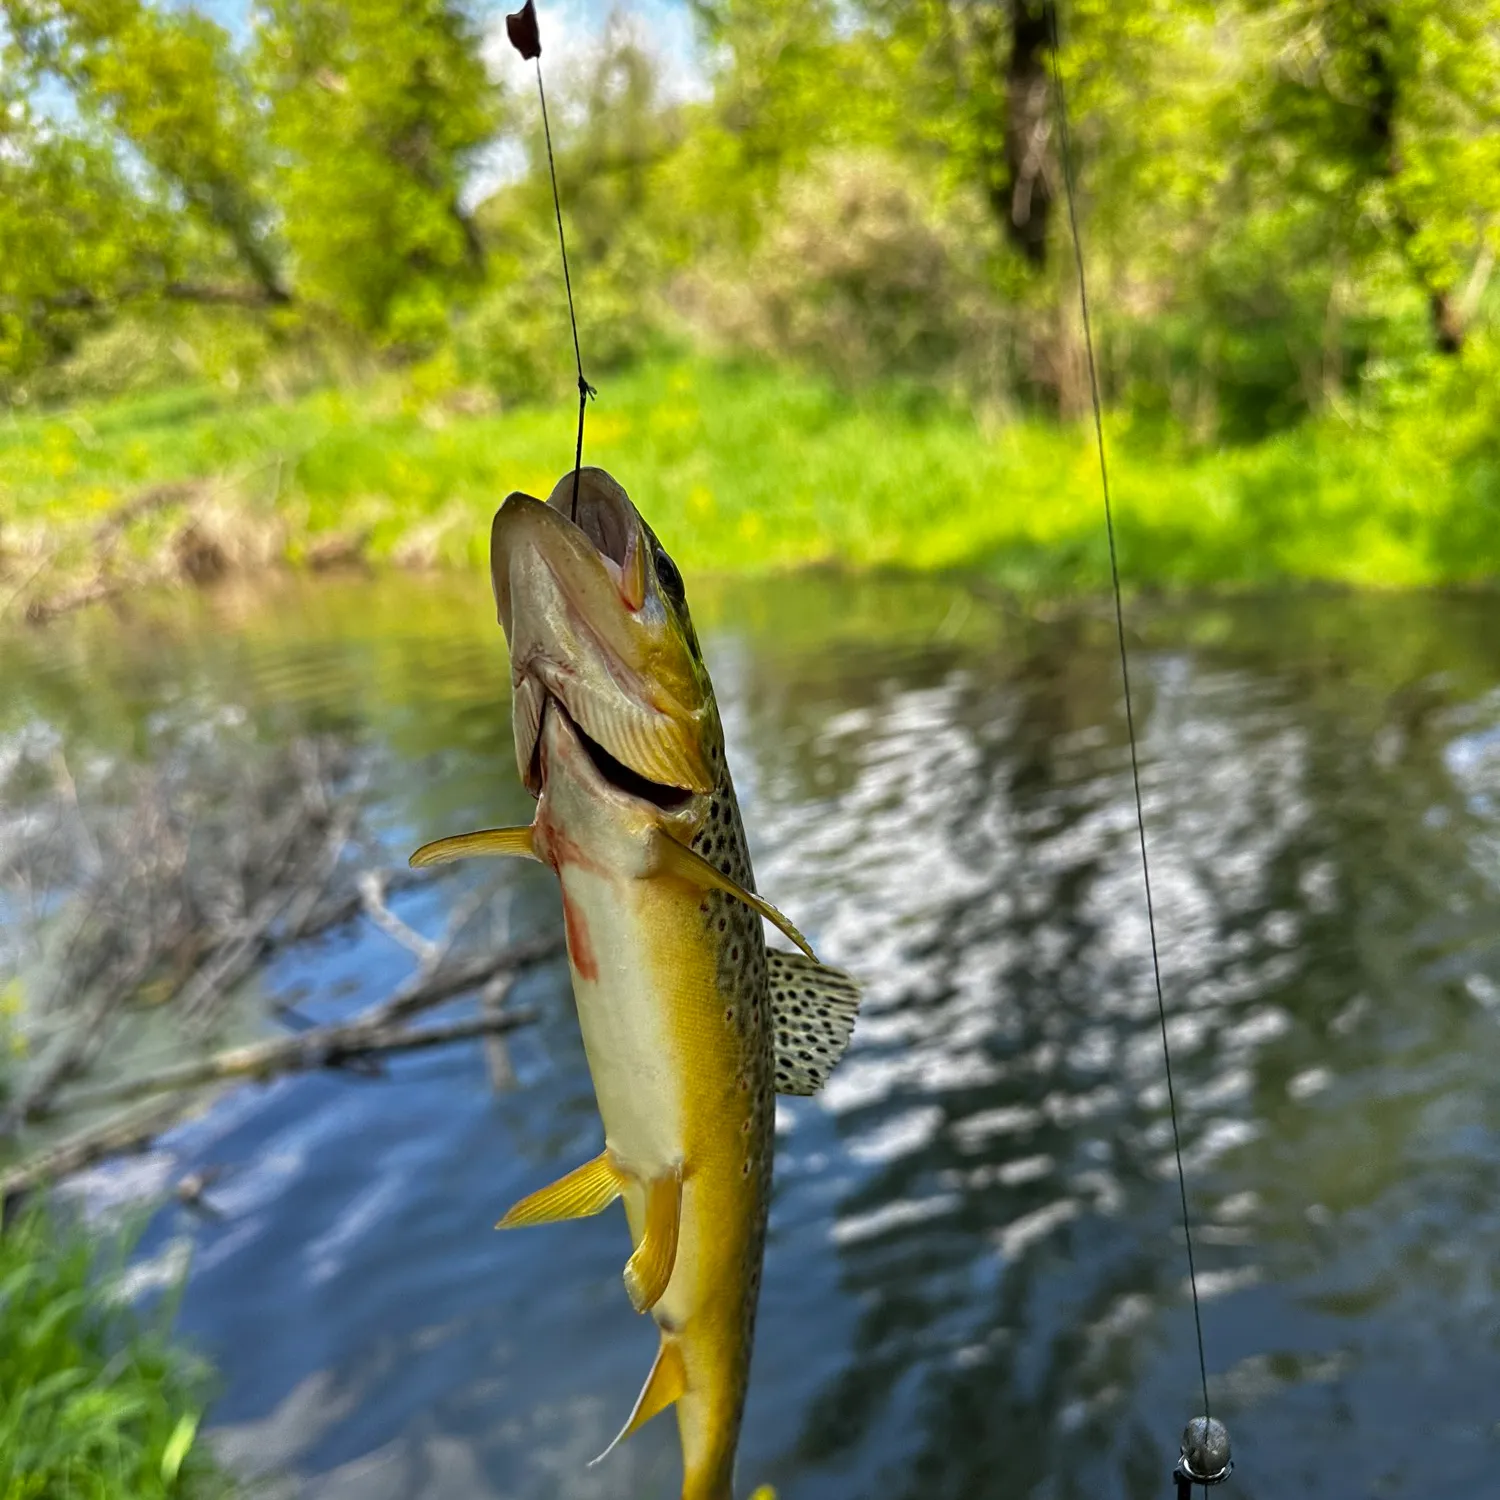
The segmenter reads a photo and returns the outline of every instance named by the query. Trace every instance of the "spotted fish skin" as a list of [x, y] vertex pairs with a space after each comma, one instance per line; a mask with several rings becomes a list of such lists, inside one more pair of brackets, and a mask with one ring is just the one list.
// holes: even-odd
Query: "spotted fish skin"
[[[617, 1442], [675, 1403], [683, 1452], [683, 1500], [732, 1500], [732, 1472], [749, 1376], [773, 1168], [775, 1093], [814, 1093], [849, 1039], [858, 992], [850, 979], [817, 963], [801, 934], [757, 893], [716, 702], [675, 565], [618, 484], [599, 469], [561, 479], [546, 503], [514, 493], [497, 512], [492, 533], [492, 574], [498, 615], [510, 646], [517, 764], [538, 808], [531, 828], [487, 830], [436, 842], [412, 857], [419, 864], [483, 853], [528, 854], [550, 866], [559, 878], [572, 986], [605, 1138], [601, 1155], [513, 1206], [500, 1227], [540, 1224], [597, 1213], [622, 1198], [634, 1250], [623, 1273], [632, 1303], [658, 1326], [658, 1357]], [[802, 952], [768, 952], [761, 919], [773, 921]]]
[[[682, 595], [654, 535], [608, 477], [585, 470], [579, 524], [599, 552], [629, 551], [620, 534], [633, 536], [639, 555], [621, 563], [622, 589], [643, 601], [631, 624], [657, 613], [657, 636], [638, 651], [622, 649], [572, 571], [576, 562], [557, 542], [558, 491], [547, 510], [508, 501], [495, 525], [496, 595], [509, 604], [512, 665], [551, 682], [536, 748], [517, 741], [523, 766], [540, 754], [535, 847], [561, 880], [574, 995], [610, 1158], [623, 1168], [625, 1205], [633, 1246], [640, 1248], [648, 1225], [646, 1184], [677, 1168], [683, 1178], [676, 1250], [670, 1280], [651, 1310], [663, 1348], [674, 1348], [683, 1368], [677, 1412], [683, 1456], [683, 1500], [727, 1500], [749, 1375], [773, 1166], [775, 1064], [768, 1013], [766, 945], [760, 916], [734, 896], [665, 875], [653, 868], [653, 850], [662, 837], [686, 846], [735, 884], [753, 890], [753, 873], [713, 690]], [[610, 707], [622, 680], [649, 683], [641, 698], [652, 708], [667, 702], [691, 728], [692, 748], [677, 751], [688, 795], [657, 805], [611, 783], [586, 743], [592, 737], [628, 765], [633, 745], [609, 741], [610, 726], [626, 717]], [[645, 574], [644, 587], [623, 575], [633, 562]], [[561, 627], [547, 622], [558, 608], [570, 616]], [[664, 765], [667, 751], [640, 762]]]
[[[585, 829], [565, 757], [549, 764], [537, 820], [539, 842], [552, 852], [569, 914], [570, 966], [582, 1033], [610, 1153], [636, 1177], [648, 1180], [680, 1162], [684, 1170], [676, 1260], [667, 1289], [651, 1310], [663, 1340], [677, 1346], [686, 1383], [676, 1405], [684, 1462], [684, 1500], [729, 1500], [733, 1461], [748, 1383], [773, 1166], [774, 1060], [768, 1015], [766, 946], [759, 916], [731, 895], [628, 874], [638, 838], [625, 828], [603, 834], [595, 814]], [[708, 735], [707, 758], [718, 780], [691, 846], [715, 867], [748, 889], [752, 875], [743, 827], [716, 722]], [[643, 1191], [629, 1184], [623, 1192], [634, 1246], [641, 1245], [647, 1215]], [[619, 859], [600, 859], [619, 839]]]

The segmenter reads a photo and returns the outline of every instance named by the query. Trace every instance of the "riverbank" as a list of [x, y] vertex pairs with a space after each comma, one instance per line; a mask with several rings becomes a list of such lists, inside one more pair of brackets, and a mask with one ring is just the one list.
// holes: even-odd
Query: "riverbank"
[[[0, 604], [45, 614], [136, 584], [290, 565], [483, 566], [490, 514], [511, 488], [545, 495], [572, 454], [572, 404], [502, 409], [431, 367], [358, 388], [326, 388], [277, 402], [197, 388], [11, 419], [0, 428], [0, 490], [6, 501], [0, 536]], [[1091, 590], [1108, 580], [1097, 467], [1090, 429], [1028, 420], [983, 422], [967, 412], [886, 389], [855, 400], [801, 376], [697, 361], [652, 365], [609, 379], [589, 413], [586, 457], [619, 475], [688, 572], [752, 573], [818, 565], [980, 570], [1022, 593]], [[1500, 440], [1483, 404], [1434, 393], [1405, 408], [1326, 417], [1253, 445], [1197, 453], [1172, 435], [1116, 415], [1108, 425], [1123, 568], [1130, 586], [1167, 589], [1255, 587], [1293, 582], [1400, 588], [1481, 583], [1500, 576]]]
[[123, 1297], [117, 1266], [124, 1260], [107, 1241], [92, 1241], [83, 1230], [37, 1209], [6, 1225], [0, 1243], [0, 1494], [11, 1500], [66, 1496], [87, 1500], [164, 1500], [168, 1497], [227, 1497], [235, 1486], [198, 1439], [212, 1372], [169, 1337], [170, 1303], [150, 1315], [139, 1315]]

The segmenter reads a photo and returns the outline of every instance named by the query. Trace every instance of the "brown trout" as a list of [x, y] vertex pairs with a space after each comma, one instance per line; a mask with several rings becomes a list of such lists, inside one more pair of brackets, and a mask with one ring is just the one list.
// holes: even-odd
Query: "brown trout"
[[[515, 749], [522, 779], [539, 804], [532, 826], [459, 835], [419, 849], [414, 865], [481, 854], [527, 854], [559, 876], [573, 991], [606, 1141], [601, 1155], [513, 1206], [499, 1227], [533, 1225], [595, 1214], [622, 1198], [634, 1249], [623, 1271], [636, 1310], [652, 1313], [660, 1335], [655, 1363], [614, 1445], [675, 1402], [683, 1456], [683, 1500], [732, 1500], [732, 1470], [748, 1380], [772, 1171], [775, 1093], [815, 1093], [848, 1043], [859, 998], [850, 977], [820, 964], [792, 924], [756, 893], [715, 697], [688, 610], [679, 571], [620, 486], [603, 470], [588, 468], [563, 476], [547, 502], [514, 492], [497, 512], [492, 529], [492, 583], [511, 658]], [[800, 953], [767, 948], [762, 917], [788, 935]]]

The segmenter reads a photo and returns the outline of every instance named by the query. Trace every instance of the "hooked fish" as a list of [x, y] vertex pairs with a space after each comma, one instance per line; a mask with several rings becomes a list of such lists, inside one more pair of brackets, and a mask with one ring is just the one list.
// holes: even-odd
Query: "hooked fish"
[[[601, 468], [566, 474], [546, 502], [513, 492], [495, 515], [491, 541], [492, 584], [511, 659], [515, 748], [520, 775], [538, 804], [531, 826], [461, 834], [417, 850], [414, 866], [487, 853], [530, 856], [553, 868], [561, 883], [567, 952], [582, 1036], [606, 1137], [602, 1154], [516, 1204], [499, 1223], [502, 1229], [586, 1217], [622, 1198], [634, 1249], [623, 1272], [636, 1311], [652, 1313], [659, 1333], [657, 1356], [633, 1409], [606, 1454], [655, 1415], [676, 1404], [683, 1458], [682, 1500], [732, 1500], [732, 1471], [748, 1381], [772, 1173], [775, 1095], [816, 1093], [850, 1039], [860, 992], [850, 976], [821, 964], [792, 923], [757, 894], [715, 697], [687, 606], [681, 574], [621, 486]], [[761, 918], [780, 928], [799, 952], [768, 948]]]

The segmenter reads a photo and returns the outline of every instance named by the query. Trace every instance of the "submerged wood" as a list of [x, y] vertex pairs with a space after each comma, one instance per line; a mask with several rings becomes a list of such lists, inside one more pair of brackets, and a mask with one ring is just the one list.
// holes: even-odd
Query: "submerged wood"
[[[53, 818], [17, 818], [0, 872], [17, 893], [16, 951], [38, 956], [51, 941], [45, 985], [28, 1006], [50, 1029], [0, 1112], [0, 1138], [20, 1136], [33, 1121], [86, 1109], [102, 1116], [79, 1133], [0, 1174], [0, 1196], [10, 1196], [151, 1140], [232, 1083], [333, 1066], [379, 1078], [381, 1056], [483, 1037], [491, 1077], [506, 1078], [501, 1037], [532, 1018], [503, 1004], [522, 970], [562, 953], [561, 933], [487, 943], [471, 928], [494, 894], [476, 887], [453, 904], [442, 930], [429, 938], [392, 910], [391, 897], [435, 875], [378, 864], [379, 847], [362, 827], [365, 775], [352, 747], [322, 736], [299, 739], [248, 762], [237, 741], [226, 755], [210, 745], [206, 768], [180, 747], [164, 765], [80, 786], [60, 752], [22, 764], [12, 775], [51, 773]], [[274, 954], [361, 919], [416, 958], [412, 971], [362, 1014], [330, 1024], [301, 1021], [296, 1032], [217, 1050], [225, 1013]], [[147, 1010], [170, 1017], [178, 1059], [140, 1077], [100, 1077], [128, 1028]], [[477, 1016], [416, 1027], [411, 1019], [435, 1006], [473, 992], [480, 996]]]
[[[108, 1158], [137, 1150], [213, 1101], [218, 1085], [336, 1067], [384, 1055], [432, 1048], [477, 1038], [495, 1039], [536, 1019], [533, 1010], [498, 1011], [494, 997], [524, 968], [548, 960], [563, 951], [560, 938], [553, 936], [519, 942], [497, 953], [482, 955], [426, 973], [421, 970], [387, 999], [354, 1019], [228, 1049], [124, 1083], [73, 1092], [64, 1102], [66, 1109], [92, 1108], [164, 1093], [171, 1097], [116, 1114], [0, 1173], [0, 1217], [23, 1195]], [[405, 1024], [416, 1013], [453, 999], [481, 985], [486, 985], [486, 1001], [478, 1016], [416, 1028]]]
[[497, 953], [482, 954], [429, 973], [420, 970], [388, 999], [351, 1020], [225, 1049], [206, 1058], [189, 1060], [131, 1080], [70, 1092], [59, 1104], [69, 1110], [87, 1109], [238, 1078], [267, 1078], [286, 1073], [338, 1066], [349, 1060], [375, 1054], [422, 1048], [474, 1037], [500, 1034], [535, 1019], [532, 1011], [497, 1012], [488, 1008], [480, 1017], [412, 1031], [403, 1024], [411, 1017], [500, 977], [511, 978], [518, 970], [557, 955], [563, 949], [559, 937], [547, 937], [518, 943]]
[[208, 1105], [210, 1098], [198, 1092], [155, 1101], [144, 1107], [117, 1115], [101, 1124], [79, 1132], [0, 1174], [0, 1226], [6, 1221], [21, 1198], [40, 1187], [77, 1172], [107, 1158], [138, 1150], [177, 1124]]
[[[180, 766], [142, 776], [121, 808], [113, 808], [95, 793], [84, 806], [61, 751], [53, 755], [55, 818], [33, 820], [0, 873], [18, 885], [23, 910], [69, 896], [49, 922], [61, 938], [55, 970], [34, 1008], [54, 1029], [0, 1111], [0, 1138], [58, 1113], [69, 1088], [84, 1083], [143, 1002], [178, 1016], [184, 1037], [206, 1046], [246, 983], [274, 954], [371, 913], [369, 889], [378, 889], [381, 901], [426, 877], [405, 869], [362, 868], [362, 780], [349, 748], [329, 740], [298, 740], [252, 768], [212, 765], [202, 779]], [[435, 961], [423, 973], [418, 989], [453, 948], [461, 923], [450, 922], [446, 931], [417, 956]], [[31, 932], [17, 931], [21, 943], [40, 949], [43, 925], [33, 917]]]
[[415, 1029], [398, 1024], [380, 1024], [365, 1017], [280, 1038], [226, 1049], [203, 1059], [183, 1063], [126, 1082], [78, 1092], [67, 1099], [71, 1110], [129, 1101], [159, 1093], [193, 1089], [213, 1083], [246, 1079], [265, 1081], [286, 1074], [338, 1066], [347, 1060], [375, 1054], [419, 1050], [511, 1030], [535, 1020], [534, 1011], [524, 1010], [472, 1018]]

